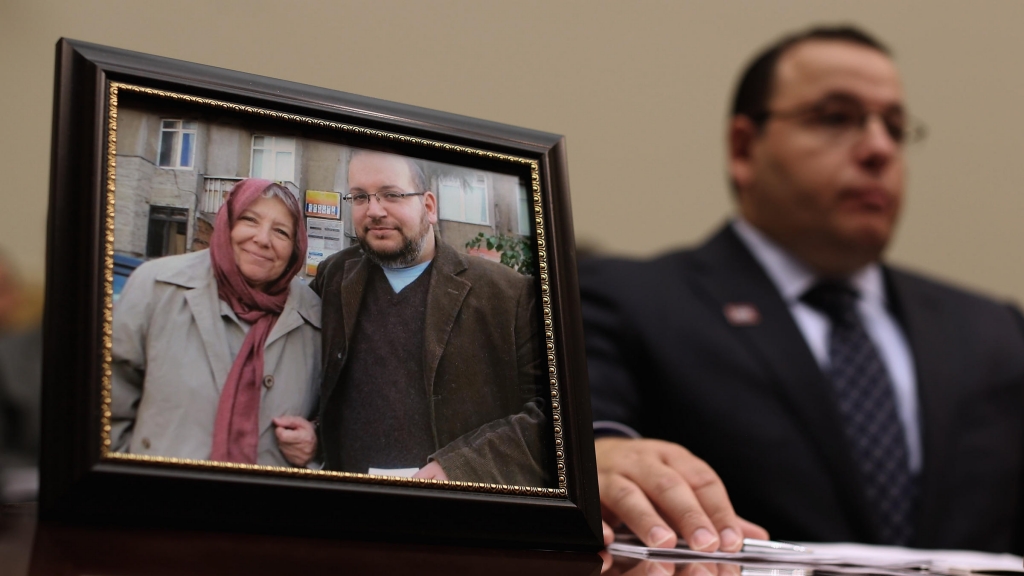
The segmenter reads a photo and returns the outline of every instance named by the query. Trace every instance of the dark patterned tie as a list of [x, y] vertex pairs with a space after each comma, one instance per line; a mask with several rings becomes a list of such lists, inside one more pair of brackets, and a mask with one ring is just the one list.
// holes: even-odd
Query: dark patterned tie
[[915, 488], [910, 472], [905, 433], [897, 413], [893, 388], [889, 375], [856, 310], [859, 294], [845, 283], [820, 282], [803, 295], [802, 301], [826, 314], [830, 318], [832, 326], [828, 345], [830, 364], [827, 374], [832, 381], [847, 440], [862, 477], [867, 501], [873, 510], [882, 543], [906, 545], [913, 534], [912, 517]]

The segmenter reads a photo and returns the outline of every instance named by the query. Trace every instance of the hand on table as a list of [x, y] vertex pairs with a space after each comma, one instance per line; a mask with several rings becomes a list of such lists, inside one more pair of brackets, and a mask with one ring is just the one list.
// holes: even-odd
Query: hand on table
[[316, 453], [317, 443], [316, 431], [312, 423], [304, 418], [297, 416], [281, 416], [271, 420], [275, 426], [275, 432], [279, 448], [287, 461], [293, 465], [301, 467], [306, 466]]
[[705, 462], [677, 444], [650, 439], [601, 438], [595, 442], [602, 516], [606, 522], [604, 536], [607, 545], [614, 537], [609, 527], [623, 523], [649, 547], [671, 548], [677, 544], [677, 534], [681, 535], [692, 549], [703, 551], [738, 551], [744, 537], [767, 539], [768, 535], [764, 529], [737, 516], [732, 507], [725, 488], [719, 477]]

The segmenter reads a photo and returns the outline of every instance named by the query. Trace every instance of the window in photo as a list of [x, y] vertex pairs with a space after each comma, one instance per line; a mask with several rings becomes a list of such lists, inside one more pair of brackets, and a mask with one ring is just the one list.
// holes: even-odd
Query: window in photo
[[533, 213], [530, 200], [525, 186], [521, 181], [518, 185], [518, 234], [525, 236], [530, 236], [533, 232]]
[[152, 258], [185, 253], [188, 230], [188, 210], [183, 208], [151, 206], [150, 211], [147, 235], [146, 258]]
[[439, 217], [444, 220], [486, 225], [490, 224], [488, 212], [488, 181], [486, 175], [478, 173], [474, 173], [467, 177], [440, 177], [438, 185]]
[[158, 166], [165, 168], [182, 169], [189, 169], [194, 167], [194, 158], [197, 126], [197, 122], [177, 119], [163, 119], [161, 123], [161, 132], [158, 156]]
[[294, 182], [296, 138], [287, 137], [260, 135], [254, 135], [252, 142], [252, 152], [250, 176], [280, 182]]

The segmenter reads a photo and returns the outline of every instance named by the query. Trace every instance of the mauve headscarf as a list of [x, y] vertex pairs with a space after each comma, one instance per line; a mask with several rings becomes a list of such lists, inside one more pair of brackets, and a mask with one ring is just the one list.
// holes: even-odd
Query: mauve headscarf
[[250, 324], [250, 328], [234, 361], [221, 392], [214, 427], [211, 460], [256, 464], [259, 433], [259, 408], [264, 365], [264, 348], [266, 340], [287, 300], [290, 281], [302, 267], [307, 245], [307, 239], [299, 202], [285, 202], [294, 220], [294, 243], [291, 262], [279, 278], [265, 286], [265, 292], [251, 287], [237, 267], [230, 234], [239, 214], [259, 198], [273, 181], [258, 179], [244, 179], [233, 187], [226, 202], [217, 213], [209, 250], [220, 299], [229, 304], [239, 318]]

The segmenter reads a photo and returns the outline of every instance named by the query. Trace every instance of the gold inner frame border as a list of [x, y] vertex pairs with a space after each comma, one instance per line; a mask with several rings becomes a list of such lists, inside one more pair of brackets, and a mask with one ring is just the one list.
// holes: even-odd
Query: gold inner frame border
[[[299, 115], [125, 83], [110, 81], [108, 85], [106, 176], [106, 204], [104, 228], [104, 290], [101, 363], [102, 367], [101, 445], [100, 460], [137, 462], [209, 470], [222, 470], [307, 478], [331, 478], [371, 484], [437, 488], [521, 496], [567, 498], [567, 481], [561, 416], [559, 375], [556, 368], [554, 335], [543, 210], [540, 189], [539, 163], [535, 160], [427, 139]], [[115, 215], [116, 159], [118, 95], [121, 90], [212, 108], [276, 119], [383, 139], [389, 141], [417, 145], [522, 165], [530, 167], [539, 280], [541, 287], [541, 303], [551, 405], [558, 488], [551, 488], [372, 475], [355, 473], [150, 456], [110, 451], [112, 354], [114, 227]]]

